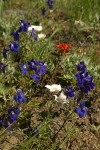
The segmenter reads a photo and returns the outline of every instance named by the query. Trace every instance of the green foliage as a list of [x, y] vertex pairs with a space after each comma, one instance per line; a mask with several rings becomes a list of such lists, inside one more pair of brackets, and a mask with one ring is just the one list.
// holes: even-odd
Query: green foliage
[[87, 71], [89, 71], [94, 78], [96, 83], [100, 84], [98, 82], [100, 81], [100, 77], [99, 74], [100, 70], [100, 66], [99, 64], [97, 65], [87, 54], [87, 53], [80, 54], [76, 53], [73, 54], [70, 54], [65, 57], [67, 58], [62, 58], [61, 62], [61, 66], [64, 72], [59, 78], [61, 78], [65, 80], [66, 81], [70, 81], [75, 84], [77, 82], [75, 82], [76, 80], [75, 75], [77, 72], [77, 70], [75, 66], [78, 64], [80, 63], [78, 62], [84, 61], [84, 62], [87, 67]]
[[[22, 89], [25, 94], [26, 99], [26, 103], [20, 106], [22, 112], [21, 113], [18, 119], [18, 124], [14, 125], [23, 132], [24, 139], [17, 147], [15, 146], [13, 147], [17, 150], [55, 150], [59, 149], [59, 145], [64, 142], [67, 143], [77, 135], [77, 127], [73, 125], [70, 129], [68, 125], [64, 126], [65, 130], [63, 134], [66, 140], [62, 141], [58, 138], [54, 143], [52, 139], [52, 134], [55, 134], [57, 132], [51, 126], [53, 121], [58, 117], [62, 120], [64, 114], [62, 112], [63, 109], [59, 110], [58, 107], [60, 106], [55, 106], [56, 112], [53, 112], [53, 108], [49, 108], [49, 105], [43, 106], [46, 104], [52, 104], [52, 101], [47, 100], [48, 96], [45, 95], [45, 91], [44, 84], [54, 84], [56, 77], [62, 79], [65, 83], [69, 82], [74, 87], [76, 83], [75, 75], [77, 71], [75, 66], [81, 61], [84, 61], [87, 69], [93, 77], [97, 86], [100, 82], [100, 67], [96, 52], [98, 49], [97, 44], [98, 38], [97, 40], [96, 34], [100, 28], [100, 18], [99, 11], [100, 1], [98, 0], [60, 0], [55, 0], [55, 4], [53, 12], [47, 11], [46, 17], [41, 17], [41, 8], [45, 6], [45, 0], [38, 0], [34, 1], [30, 0], [24, 0], [20, 1], [10, 0], [4, 3], [3, 0], [0, 0], [0, 57], [0, 62], [6, 63], [6, 73], [4, 74], [0, 72], [0, 108], [1, 114], [7, 115], [7, 109], [11, 106], [13, 106], [13, 97], [17, 89]], [[30, 37], [28, 33], [21, 33], [20, 46], [19, 52], [17, 55], [9, 50], [7, 60], [2, 59], [2, 50], [4, 46], [9, 47], [10, 41], [14, 40], [10, 34], [18, 29], [19, 25], [19, 20], [23, 19], [27, 22], [29, 22], [33, 25], [37, 25], [42, 24], [43, 28], [43, 31], [46, 35], [46, 39], [35, 41], [34, 38]], [[47, 74], [39, 85], [35, 84], [33, 80], [30, 80], [29, 76], [23, 75], [20, 69], [20, 65], [32, 59], [33, 58], [42, 61], [46, 61], [48, 66], [48, 70]], [[72, 53], [68, 53], [65, 58], [58, 58], [60, 61], [58, 66], [57, 57], [52, 54], [55, 53], [55, 46], [57, 43], [68, 42], [72, 43]], [[81, 44], [80, 38], [84, 31], [86, 32], [90, 31], [91, 32], [85, 40], [84, 34], [83, 37], [84, 41], [88, 43], [89, 41], [89, 48], [92, 42], [93, 48], [81, 54], [77, 52], [74, 42], [78, 41], [79, 47]], [[41, 121], [41, 125], [37, 133], [33, 135], [31, 134], [29, 135], [24, 133], [24, 124], [27, 125], [28, 120], [32, 126], [33, 130], [39, 126], [35, 124], [35, 120], [31, 120], [31, 117], [34, 113], [39, 115], [38, 121]], [[75, 21], [81, 21], [86, 25], [79, 27], [75, 27]], [[40, 117], [41, 112], [46, 110], [43, 109], [48, 109], [47, 114], [42, 117]], [[56, 75], [55, 70], [60, 71], [59, 76], [54, 77], [53, 75]], [[94, 130], [98, 131], [100, 127], [97, 128], [93, 125]], [[43, 102], [39, 101], [42, 96]], [[62, 37], [60, 35], [61, 31], [63, 31]], [[76, 34], [77, 39], [73, 39]], [[36, 108], [39, 112], [34, 112]], [[22, 131], [19, 127], [23, 126]], [[14, 128], [14, 132], [16, 132], [16, 128]], [[87, 42], [87, 39], [92, 39]], [[68, 32], [66, 31], [68, 26]], [[48, 71], [51, 75], [51, 77], [48, 73]], [[35, 93], [39, 93], [35, 96]], [[36, 31], [36, 36], [38, 33]], [[64, 34], [66, 32], [67, 36]], [[38, 98], [37, 102], [35, 100]], [[51, 132], [54, 131], [55, 133]]]
[[2, 17], [3, 11], [3, 2], [4, 4], [3, 0], [1, 0], [0, 3], [0, 22]]

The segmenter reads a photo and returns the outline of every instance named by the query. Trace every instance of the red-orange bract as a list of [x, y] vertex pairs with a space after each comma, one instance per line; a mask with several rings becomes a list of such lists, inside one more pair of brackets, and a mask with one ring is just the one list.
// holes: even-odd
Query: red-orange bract
[[62, 43], [63, 44], [59, 44], [55, 46], [60, 50], [64, 50], [67, 54], [69, 52], [69, 48], [72, 46], [70, 44], [66, 44]]

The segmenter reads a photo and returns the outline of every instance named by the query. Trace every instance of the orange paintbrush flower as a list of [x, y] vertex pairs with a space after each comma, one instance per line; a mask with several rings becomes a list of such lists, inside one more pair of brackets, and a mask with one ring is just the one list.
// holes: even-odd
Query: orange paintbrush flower
[[57, 44], [56, 47], [60, 50], [64, 50], [67, 54], [69, 52], [69, 48], [72, 46], [70, 44], [66, 44], [62, 43], [63, 44]]

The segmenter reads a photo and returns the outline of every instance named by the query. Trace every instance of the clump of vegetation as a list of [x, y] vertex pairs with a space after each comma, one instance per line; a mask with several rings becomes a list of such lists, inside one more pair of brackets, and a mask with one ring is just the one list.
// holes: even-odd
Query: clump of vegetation
[[[69, 2], [66, 0], [59, 1], [51, 0], [36, 1], [36, 2], [24, 0], [17, 2], [13, 0], [6, 1], [0, 0], [0, 50], [1, 48], [0, 57], [0, 111], [1, 109], [0, 118], [0, 135], [1, 149], [37, 149], [41, 150], [46, 149], [50, 150], [65, 149], [83, 149], [82, 147], [91, 149], [91, 137], [95, 139], [92, 147], [95, 148], [99, 147], [98, 142], [99, 139], [97, 131], [99, 131], [99, 125], [100, 121], [98, 118], [99, 111], [98, 107], [99, 87], [100, 79], [99, 74], [100, 70], [99, 59], [99, 30], [100, 26], [99, 21], [99, 0], [88, 1], [84, 0], [81, 2], [72, 0]], [[10, 144], [8, 146], [5, 140], [6, 138]], [[13, 142], [11, 139], [12, 137], [16, 139]], [[90, 139], [87, 146], [86, 140]], [[66, 8], [68, 12], [66, 14]], [[75, 144], [72, 144], [74, 140]]]

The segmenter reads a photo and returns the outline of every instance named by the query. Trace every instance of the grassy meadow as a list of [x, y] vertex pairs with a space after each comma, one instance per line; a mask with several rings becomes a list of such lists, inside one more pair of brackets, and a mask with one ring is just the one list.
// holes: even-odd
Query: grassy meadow
[[[100, 136], [100, 0], [24, 0], [0, 0], [0, 150], [99, 150], [100, 148], [99, 140]], [[54, 84], [58, 85], [56, 90], [52, 91], [45, 86]], [[30, 25], [39, 26], [39, 29], [32, 28], [30, 32], [29, 30]], [[61, 85], [61, 89], [57, 89], [59, 85]], [[84, 100], [85, 104], [81, 104]]]

